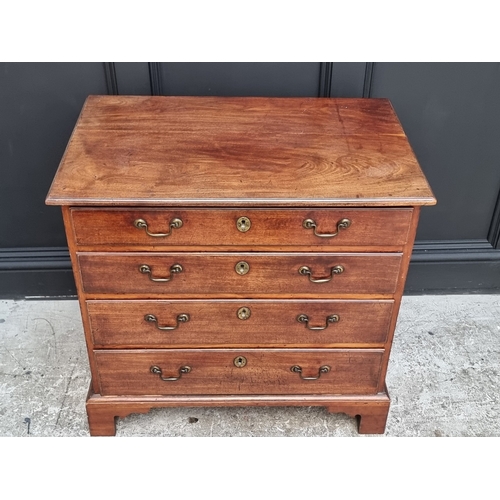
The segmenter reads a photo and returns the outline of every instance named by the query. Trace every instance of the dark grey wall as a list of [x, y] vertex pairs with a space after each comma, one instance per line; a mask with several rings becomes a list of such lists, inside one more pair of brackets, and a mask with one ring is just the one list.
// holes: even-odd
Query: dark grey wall
[[45, 206], [44, 201], [52, 179], [85, 99], [89, 93], [107, 93], [102, 64], [37, 64], [1, 63], [0, 68], [0, 156], [1, 173], [0, 194], [1, 205], [0, 216], [0, 247], [49, 247], [66, 245], [59, 209]]
[[500, 176], [500, 63], [377, 63], [373, 65], [369, 97], [389, 97], [402, 123], [417, 156], [438, 200], [436, 207], [423, 207], [407, 289], [415, 291], [429, 290], [446, 292], [455, 290], [472, 291], [498, 290], [500, 286], [500, 255], [498, 237], [500, 230], [499, 204]]
[[486, 239], [500, 187], [500, 65], [472, 63], [382, 64], [376, 63], [374, 67], [371, 91], [371, 97], [384, 97], [389, 96], [439, 202], [435, 207], [423, 209], [417, 238], [427, 240]]
[[59, 295], [74, 294], [74, 283], [71, 275], [60, 208], [45, 206], [44, 201], [51, 182], [84, 101], [89, 94], [101, 94], [107, 92], [103, 63], [0, 63], [0, 282], [0, 295], [10, 297], [30, 295]]
[[318, 96], [320, 63], [235, 63], [231, 64], [223, 63], [162, 63], [160, 71], [162, 84], [162, 94], [169, 95], [205, 95], [228, 96], [295, 96], [314, 97]]
[[438, 199], [438, 206], [424, 208], [408, 280], [407, 293], [500, 292], [500, 164], [500, 64], [493, 63], [145, 63], [0, 63], [0, 296], [9, 297], [75, 294], [59, 207], [45, 207], [44, 199], [84, 100], [90, 94], [319, 96], [324, 97], [387, 97], [391, 99], [409, 139]]

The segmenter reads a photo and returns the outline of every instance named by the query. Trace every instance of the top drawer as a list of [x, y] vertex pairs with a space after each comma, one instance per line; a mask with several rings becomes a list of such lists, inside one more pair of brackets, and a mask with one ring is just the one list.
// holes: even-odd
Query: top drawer
[[317, 246], [326, 248], [358, 246], [377, 247], [401, 247], [406, 243], [412, 212], [411, 208], [393, 209], [283, 209], [279, 210], [257, 209], [140, 209], [88, 209], [72, 208], [71, 213], [76, 243], [80, 246], [97, 246], [108, 245], [141, 247], [220, 246]]

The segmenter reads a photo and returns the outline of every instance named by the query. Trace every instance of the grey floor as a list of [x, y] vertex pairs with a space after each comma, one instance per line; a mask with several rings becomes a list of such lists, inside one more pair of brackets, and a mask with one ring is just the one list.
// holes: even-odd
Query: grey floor
[[[385, 436], [500, 436], [500, 295], [434, 296], [404, 297], [394, 341], [387, 381], [392, 401]], [[75, 300], [55, 301], [20, 301], [2, 300], [0, 307], [0, 436], [89, 436], [84, 404], [89, 382], [89, 371], [78, 305]], [[282, 408], [201, 408], [158, 409], [144, 415], [133, 415], [117, 421], [117, 436], [357, 436], [355, 420], [344, 415], [331, 415], [324, 408], [305, 407], [301, 408], [286, 407]]]

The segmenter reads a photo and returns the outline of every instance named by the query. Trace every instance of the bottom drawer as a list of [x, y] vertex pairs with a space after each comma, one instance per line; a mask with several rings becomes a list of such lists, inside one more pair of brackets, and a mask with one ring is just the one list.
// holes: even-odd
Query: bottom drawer
[[98, 370], [101, 395], [190, 395], [291, 394], [376, 394], [384, 349], [231, 349], [170, 349], [166, 350], [108, 350], [93, 351]]

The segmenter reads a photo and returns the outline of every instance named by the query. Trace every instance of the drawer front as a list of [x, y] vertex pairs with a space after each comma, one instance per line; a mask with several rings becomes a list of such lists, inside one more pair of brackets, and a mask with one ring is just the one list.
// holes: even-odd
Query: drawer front
[[213, 350], [213, 349], [117, 351], [94, 351], [102, 395], [139, 395], [240, 394], [372, 394], [376, 393], [384, 350], [325, 350], [247, 349]]
[[261, 210], [255, 209], [225, 210], [185, 210], [143, 209], [127, 210], [119, 209], [99, 210], [75, 208], [71, 210], [72, 218], [77, 245], [97, 246], [102, 245], [143, 246], [259, 246], [305, 246], [316, 245], [331, 248], [342, 246], [403, 246], [407, 241], [412, 209], [315, 209]]
[[190, 347], [217, 346], [284, 347], [288, 346], [319, 347], [347, 344], [383, 344], [387, 338], [394, 302], [390, 300], [292, 300], [279, 301], [257, 300], [170, 300], [91, 300], [86, 302], [95, 346], [134, 347], [172, 347], [181, 346]]
[[388, 254], [378, 254], [264, 253], [234, 253], [93, 253], [77, 253], [85, 292], [89, 294], [126, 294], [165, 295], [172, 294], [241, 296], [278, 294], [292, 296], [296, 294], [373, 294], [380, 293], [391, 294], [395, 292], [399, 274], [402, 255], [398, 253]]

